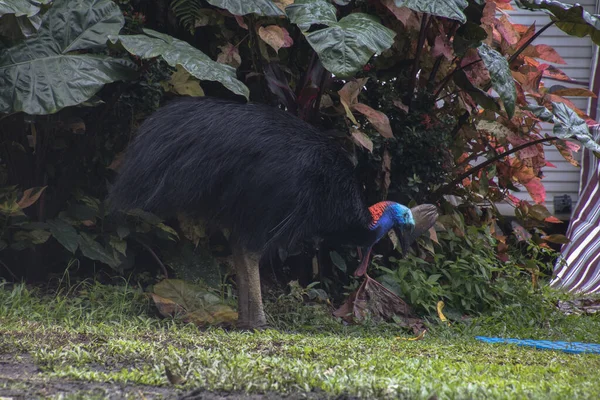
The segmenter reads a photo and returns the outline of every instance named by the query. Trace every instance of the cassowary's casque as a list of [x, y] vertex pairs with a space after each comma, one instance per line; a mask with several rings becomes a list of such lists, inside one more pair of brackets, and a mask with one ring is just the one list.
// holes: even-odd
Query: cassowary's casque
[[[365, 256], [355, 275], [365, 274], [371, 247], [391, 229], [395, 228], [405, 250], [415, 237], [415, 221], [409, 208], [393, 202], [378, 203], [369, 208], [364, 202], [359, 184], [354, 175], [352, 164], [342, 149], [312, 126], [286, 112], [263, 105], [238, 103], [211, 98], [188, 98], [172, 102], [160, 109], [143, 123], [137, 137], [129, 147], [109, 200], [113, 209], [130, 209], [139, 208], [165, 216], [183, 212], [204, 218], [230, 230], [239, 294], [239, 327], [258, 327], [266, 323], [262, 305], [258, 264], [261, 255], [280, 247], [289, 247], [301, 240], [317, 237], [360, 246]], [[435, 207], [428, 205], [421, 209], [429, 218], [424, 229], [428, 229], [435, 218]]]

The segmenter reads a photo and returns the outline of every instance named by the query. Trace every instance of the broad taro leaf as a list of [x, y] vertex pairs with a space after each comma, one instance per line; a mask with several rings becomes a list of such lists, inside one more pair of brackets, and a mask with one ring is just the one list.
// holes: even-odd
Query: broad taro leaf
[[508, 62], [505, 57], [487, 45], [483, 44], [478, 48], [478, 52], [482, 60], [489, 72], [491, 77], [492, 86], [494, 89], [500, 96], [504, 104], [505, 109], [510, 119], [514, 115], [516, 99], [517, 97], [515, 83], [509, 68]]
[[534, 104], [528, 104], [525, 108], [532, 112], [534, 115], [542, 121], [548, 122], [552, 122], [554, 120], [554, 116], [553, 115], [546, 107]]
[[106, 264], [115, 269], [121, 264], [120, 260], [116, 258], [112, 252], [108, 250], [98, 242], [91, 236], [83, 232], [79, 237], [79, 248], [84, 256], [89, 259], [102, 262]]
[[29, 114], [52, 114], [65, 107], [79, 104], [89, 99], [107, 83], [130, 78], [135, 64], [103, 55], [71, 53], [76, 50], [99, 48], [105, 45], [108, 35], [118, 33], [124, 24], [124, 19], [118, 6], [110, 0], [90, 0], [83, 2], [76, 0], [57, 0], [49, 11], [43, 16], [42, 25], [37, 36], [5, 50], [0, 56], [0, 112], [6, 113], [23, 111]]
[[394, 4], [399, 7], [406, 7], [414, 11], [451, 19], [456, 20], [462, 23], [466, 23], [466, 17], [463, 11], [468, 5], [467, 0], [394, 0]]
[[51, 232], [55, 239], [69, 251], [73, 253], [76, 251], [79, 245], [79, 241], [80, 239], [78, 234], [74, 227], [63, 220], [59, 219], [55, 219], [47, 222]]
[[228, 10], [231, 14], [239, 16], [250, 14], [255, 14], [263, 16], [281, 16], [285, 14], [278, 8], [273, 1], [269, 0], [207, 0], [208, 3], [214, 6]]
[[395, 33], [382, 25], [373, 17], [367, 14], [359, 13], [352, 13], [329, 27], [306, 34], [307, 40], [319, 56], [319, 58], [326, 69], [340, 78], [351, 77], [363, 67], [374, 54], [379, 54], [392, 46]]
[[296, 24], [302, 31], [308, 31], [312, 25], [325, 25], [329, 26], [337, 23], [336, 10], [335, 6], [324, 0], [297, 0], [286, 8], [286, 13], [292, 23]]
[[600, 45], [600, 20], [597, 15], [593, 15], [584, 10], [582, 6], [566, 4], [558, 1], [550, 0], [516, 0], [518, 7], [533, 10], [545, 10], [549, 12], [553, 15], [553, 19], [556, 23], [556, 26], [568, 34], [579, 37], [583, 37], [589, 35], [596, 44]]
[[[119, 35], [118, 39], [128, 52], [144, 59], [161, 57], [170, 65], [174, 67], [181, 65], [188, 72], [199, 80], [217, 81], [236, 94], [249, 98], [249, 89], [240, 81], [236, 77], [236, 71], [233, 67], [213, 61], [206, 55], [186, 42], [149, 29], [144, 29], [145, 35]], [[112, 41], [118, 37], [111, 37]]]
[[575, 138], [584, 146], [596, 153], [600, 153], [600, 145], [593, 140], [586, 122], [581, 118], [572, 110], [563, 103], [557, 103], [553, 102], [554, 126], [553, 131], [554, 135], [562, 139]]
[[25, 0], [0, 0], [0, 17], [6, 14], [13, 14], [17, 17], [21, 16], [25, 16], [30, 17], [38, 13], [41, 5], [47, 3], [47, 1]]

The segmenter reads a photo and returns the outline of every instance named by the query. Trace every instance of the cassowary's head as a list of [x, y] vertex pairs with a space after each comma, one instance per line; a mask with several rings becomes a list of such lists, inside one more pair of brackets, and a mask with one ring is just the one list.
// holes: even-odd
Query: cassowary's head
[[390, 229], [394, 229], [399, 240], [404, 254], [408, 249], [412, 234], [415, 228], [415, 221], [411, 210], [405, 206], [394, 202], [385, 201], [376, 204], [369, 208], [372, 216], [371, 229], [376, 230], [378, 234], [375, 241], [379, 241]]
[[397, 203], [393, 203], [389, 208], [394, 222], [393, 228], [400, 242], [403, 254], [406, 254], [410, 245], [410, 239], [415, 227], [415, 221], [411, 210], [407, 207]]

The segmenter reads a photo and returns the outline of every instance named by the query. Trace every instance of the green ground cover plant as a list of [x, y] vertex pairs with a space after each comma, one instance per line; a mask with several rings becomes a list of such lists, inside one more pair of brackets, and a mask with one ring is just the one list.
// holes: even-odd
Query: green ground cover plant
[[551, 351], [540, 351], [508, 345], [493, 345], [476, 342], [474, 335], [502, 335], [506, 337], [571, 340], [593, 342], [599, 340], [600, 320], [597, 316], [565, 316], [552, 306], [557, 295], [546, 288], [515, 306], [507, 305], [486, 314], [447, 325], [434, 318], [427, 320], [427, 333], [421, 341], [407, 340], [413, 337], [393, 324], [355, 326], [342, 324], [330, 316], [323, 304], [305, 305], [292, 295], [283, 295], [266, 303], [273, 329], [254, 332], [230, 331], [218, 328], [201, 330], [193, 325], [157, 318], [149, 299], [135, 284], [109, 285], [84, 282], [59, 291], [4, 284], [0, 290], [0, 396], [21, 394], [29, 398], [173, 398], [195, 391], [199, 398], [223, 398], [225, 392], [233, 398], [262, 394], [270, 398], [285, 396], [292, 398], [392, 398], [429, 399], [488, 398], [499, 399], [530, 398], [534, 399], [597, 398], [600, 394], [600, 355], [575, 355]]

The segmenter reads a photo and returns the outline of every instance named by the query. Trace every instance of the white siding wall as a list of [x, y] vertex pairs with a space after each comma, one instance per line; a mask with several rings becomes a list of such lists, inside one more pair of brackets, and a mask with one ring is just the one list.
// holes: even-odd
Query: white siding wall
[[[547, 44], [553, 47], [568, 64], [564, 65], [553, 64], [558, 68], [562, 70], [572, 79], [585, 84], [581, 86], [548, 79], [544, 81], [546, 87], [558, 84], [569, 87], [589, 87], [592, 73], [592, 66], [595, 47], [589, 37], [581, 38], [569, 36], [553, 25], [539, 36], [533, 44]], [[567, 194], [571, 196], [574, 207], [578, 198], [580, 169], [573, 166], [567, 162], [553, 146], [545, 146], [546, 159], [558, 168], [544, 168], [544, 177], [543, 182], [546, 189], [546, 205], [550, 212], [554, 213], [553, 197]], [[536, 30], [542, 27], [550, 21], [549, 17], [542, 11], [532, 11], [520, 9], [512, 2], [514, 10], [509, 13], [512, 22], [528, 26], [535, 22]], [[580, 0], [578, 1], [589, 13], [596, 13], [596, 0]], [[576, 106], [585, 111], [588, 107], [588, 98], [569, 98]], [[506, 204], [498, 204], [498, 207], [503, 214], [511, 216], [515, 214], [512, 208]], [[522, 192], [514, 194], [519, 198], [531, 200], [524, 187]], [[552, 126], [546, 123], [543, 131], [551, 134]], [[570, 215], [556, 215], [562, 219], [568, 219]], [[574, 0], [562, 0], [566, 3], [575, 4]], [[575, 158], [580, 159], [581, 150]]]

